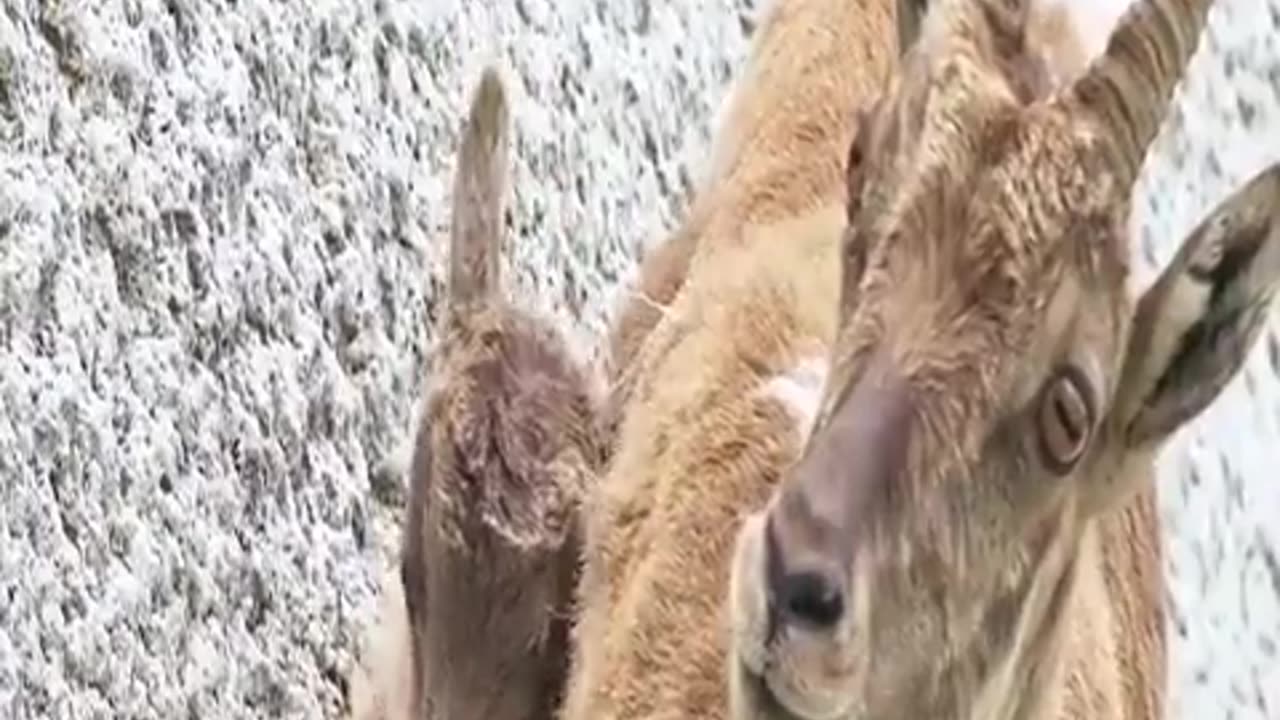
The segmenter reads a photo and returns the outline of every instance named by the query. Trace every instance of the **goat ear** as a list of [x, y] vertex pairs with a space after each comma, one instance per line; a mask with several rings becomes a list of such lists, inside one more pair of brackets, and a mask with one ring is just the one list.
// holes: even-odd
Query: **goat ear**
[[508, 164], [509, 140], [509, 113], [504, 86], [496, 68], [487, 66], [472, 97], [468, 117], [463, 129], [453, 184], [448, 302], [451, 315], [456, 316], [468, 307], [484, 302], [497, 292]]
[[1171, 263], [1137, 303], [1113, 416], [1129, 450], [1153, 450], [1185, 424], [1197, 417], [1236, 375], [1265, 325], [1280, 281], [1280, 163], [1260, 173], [1215, 208], [1189, 235]]

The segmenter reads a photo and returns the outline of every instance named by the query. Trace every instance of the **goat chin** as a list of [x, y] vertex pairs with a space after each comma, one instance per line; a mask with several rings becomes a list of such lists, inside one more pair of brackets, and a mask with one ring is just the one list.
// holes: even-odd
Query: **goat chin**
[[851, 651], [847, 632], [812, 631], [795, 628], [776, 628], [771, 620], [766, 580], [765, 549], [765, 511], [748, 515], [737, 535], [730, 579], [730, 608], [732, 644], [730, 678], [731, 717], [742, 720], [753, 716], [802, 720], [835, 720], [849, 716], [856, 693], [859, 664], [850, 662]]

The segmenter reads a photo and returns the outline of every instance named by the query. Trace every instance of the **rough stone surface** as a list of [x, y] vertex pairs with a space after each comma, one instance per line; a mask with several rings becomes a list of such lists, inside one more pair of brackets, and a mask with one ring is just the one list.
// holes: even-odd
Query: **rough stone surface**
[[[460, 111], [482, 64], [499, 58], [507, 69], [517, 127], [508, 270], [516, 293], [590, 337], [598, 331], [638, 252], [676, 222], [704, 157], [717, 106], [764, 0], [392, 0], [295, 3], [179, 0], [3, 0], [0, 22], [0, 580], [0, 718], [335, 718], [343, 712], [345, 685], [402, 510], [403, 445], [417, 415], [441, 272], [448, 189]], [[1280, 343], [1273, 332], [1257, 349], [1244, 373], [1162, 460], [1162, 511], [1168, 523], [1174, 717], [1280, 718]], [[1242, 179], [1280, 158], [1280, 0], [1220, 0], [1174, 119], [1147, 168], [1135, 223], [1148, 275], [1203, 213]]]

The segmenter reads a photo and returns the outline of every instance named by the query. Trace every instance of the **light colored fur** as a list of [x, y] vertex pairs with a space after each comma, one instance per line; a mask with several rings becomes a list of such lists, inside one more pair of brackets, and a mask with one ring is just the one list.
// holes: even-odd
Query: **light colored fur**
[[718, 123], [705, 178], [679, 228], [645, 257], [634, 287], [628, 293], [611, 330], [608, 346], [612, 382], [622, 387], [614, 395], [613, 419], [615, 426], [639, 367], [633, 361], [651, 330], [682, 289], [693, 265], [716, 262], [720, 251], [740, 243], [746, 228], [792, 218], [842, 197], [844, 155], [855, 126], [853, 115], [859, 104], [879, 91], [890, 69], [888, 50], [895, 17], [889, 0], [786, 0], [768, 5], [753, 35], [750, 55], [734, 81]]
[[[643, 341], [682, 288], [701, 246], [731, 243], [750, 225], [767, 224], [813, 208], [844, 190], [833, 172], [843, 168], [840, 154], [821, 154], [833, 147], [843, 148], [854, 129], [853, 110], [876, 93], [890, 66], [880, 47], [888, 47], [889, 38], [871, 38], [869, 33], [883, 30], [887, 17], [896, 17], [892, 2], [833, 3], [839, 8], [780, 0], [766, 5], [746, 65], [734, 76], [715, 123], [715, 134], [704, 174], [685, 219], [673, 234], [647, 253], [611, 327], [604, 357], [612, 382], [620, 387], [608, 412], [610, 425], [616, 428], [636, 367], [633, 361]], [[1077, 31], [1081, 13], [1073, 13], [1068, 0], [1043, 0], [1028, 29], [1030, 42], [1043, 48], [1056, 82], [1077, 76], [1100, 47], [1096, 38], [1106, 36], [1114, 19], [1095, 9], [1087, 36]], [[804, 27], [825, 13], [848, 24], [847, 29], [860, 39], [846, 47], [833, 43], [835, 27]], [[800, 168], [812, 168], [812, 175], [795, 178], [795, 189], [775, 192], [788, 173], [799, 173]], [[845, 76], [821, 72], [811, 81], [805, 75], [818, 65], [845, 70]], [[791, 53], [787, 45], [811, 43], [815, 44], [801, 53]], [[785, 112], [774, 103], [786, 96]], [[829, 88], [837, 90], [834, 96], [822, 97]]]
[[380, 599], [374, 622], [368, 627], [364, 644], [366, 650], [352, 673], [349, 694], [350, 720], [411, 720], [414, 682], [412, 659], [411, 631], [405, 607], [403, 589], [398, 566], [385, 572], [380, 583]]
[[[967, 385], [938, 385], [937, 426], [957, 433], [955, 447], [936, 457], [942, 469], [973, 460], [980, 437], [963, 435], [967, 394], [975, 407], [1031, 402], [1044, 369], [1062, 354], [1086, 366], [1115, 407], [1096, 444], [1103, 457], [1056, 487], [1038, 473], [1032, 515], [1011, 515], [938, 556], [943, 563], [911, 574], [896, 607], [872, 583], [914, 566], [914, 536], [895, 537], [903, 558], [897, 568], [854, 567], [849, 582], [849, 616], [830, 632], [775, 633], [764, 567], [764, 527], [798, 468], [850, 385], [868, 325], [840, 286], [848, 265], [845, 160], [869, 108], [894, 64], [891, 1], [774, 0], [719, 128], [707, 178], [683, 226], [645, 262], [639, 287], [660, 288], [662, 310], [625, 308], [614, 336], [613, 463], [586, 506], [586, 554], [564, 720], [710, 718], [835, 720], [905, 718], [1028, 719], [1157, 718], [1162, 712], [1165, 677], [1161, 562], [1151, 460], [1168, 431], [1201, 411], [1240, 359], [1227, 353], [1208, 368], [1179, 366], [1178, 344], [1159, 344], [1166, 334], [1190, 342], [1196, 318], [1213, 319], [1249, 348], [1258, 327], [1217, 317], [1203, 292], [1186, 318], [1171, 310], [1201, 287], [1186, 279], [1191, 256], [1170, 265], [1167, 286], [1148, 293], [1132, 318], [1114, 280], [1124, 274], [1122, 225], [1136, 153], [1150, 141], [1149, 117], [1130, 116], [1141, 126], [1112, 145], [1088, 144], [1126, 116], [1096, 93], [1079, 100], [1088, 116], [1075, 136], [1046, 117], [1042, 155], [1013, 156], [1008, 173], [1029, 193], [1066, 178], [1053, 193], [1010, 201], [1002, 230], [1047, 221], [1043, 233], [1075, 232], [1072, 200], [1097, 204], [1102, 257], [1056, 258], [1104, 267], [1107, 291], [1093, 294], [1074, 278], [1042, 286], [1044, 321], [1029, 331], [1025, 357], [998, 346], [968, 348], [972, 367], [929, 366], [953, 350], [926, 321], [943, 304], [921, 277], [903, 270], [873, 288], [897, 300], [898, 359], [921, 357], [921, 372], [975, 373]], [[867, 149], [874, 155], [891, 142], [922, 142], [909, 124], [957, 124], [956, 146], [928, 146], [915, 155], [954, 170], [961, 184], [985, 168], [979, 144], [1002, 141], [964, 123], [1088, 76], [1090, 52], [1061, 10], [1048, 10], [1026, 25], [1026, 46], [997, 71], [986, 64], [995, 46], [975, 44], [957, 79], [956, 105], [880, 118]], [[1218, 243], [1243, 245], [1261, 227], [1264, 249], [1249, 259], [1259, 269], [1215, 280], [1233, 308], [1265, 306], [1276, 288], [1280, 170], [1222, 203], [1208, 224], [1228, 218]], [[1018, 237], [965, 237], [924, 211], [917, 231], [952, 240], [923, 266], [934, 273], [988, 259], [973, 242], [1003, 242], [992, 251], [1019, 260]], [[912, 645], [912, 639], [938, 636], [937, 619], [914, 611], [940, 598], [985, 615], [941, 630], [966, 635], [990, 661], [968, 666], [951, 652], [966, 646]], [[925, 486], [934, 470], [913, 454], [925, 501], [1019, 502], [988, 488]], [[830, 358], [811, 436], [812, 393], [795, 382], [815, 355]], [[909, 184], [900, 196], [880, 198], [887, 228], [898, 201], [944, 202]], [[983, 589], [1005, 581], [1024, 583], [1008, 607], [989, 606]], [[931, 16], [921, 29], [923, 42], [945, 43], [956, 30]], [[1008, 379], [1011, 397], [985, 396], [988, 366]], [[1172, 391], [1156, 379], [1181, 373], [1206, 393]], [[1072, 143], [1105, 148], [1089, 176]], [[923, 67], [891, 82], [905, 95], [924, 86]], [[992, 202], [976, 184], [947, 188], [968, 203]], [[1120, 366], [1145, 345], [1153, 348], [1151, 368]], [[1167, 100], [1168, 78], [1156, 77], [1155, 101]], [[1151, 414], [1150, 437], [1123, 434], [1141, 424]], [[1139, 59], [1132, 32], [1116, 45]], [[932, 674], [955, 669], [942, 686], [926, 685]], [[1012, 306], [999, 308], [1001, 323], [1015, 325]], [[1182, 45], [1166, 53], [1184, 64], [1189, 51]], [[1212, 352], [1191, 344], [1192, 361]], [[1136, 76], [1117, 73], [1110, 78], [1122, 86]], [[869, 625], [872, 609], [889, 624]]]
[[769, 379], [763, 389], [763, 395], [768, 399], [779, 401], [786, 407], [797, 424], [797, 428], [802, 436], [807, 436], [818, 414], [822, 398], [822, 392], [828, 373], [828, 362], [824, 355], [814, 355], [800, 360], [793, 366]]

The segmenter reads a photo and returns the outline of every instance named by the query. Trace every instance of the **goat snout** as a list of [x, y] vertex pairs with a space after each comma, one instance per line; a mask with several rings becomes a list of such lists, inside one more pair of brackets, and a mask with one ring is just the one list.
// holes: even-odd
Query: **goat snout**
[[879, 499], [903, 474], [914, 406], [910, 389], [883, 354], [874, 356], [864, 374], [845, 401], [834, 409], [829, 421], [816, 431], [805, 454], [790, 471], [776, 502], [767, 510], [765, 555], [771, 619], [777, 624], [803, 623], [812, 629], [831, 629], [849, 613], [852, 568], [870, 524], [879, 520]]
[[[765, 559], [770, 613], [773, 626], [790, 625], [816, 629], [829, 629], [838, 623], [846, 611], [846, 569], [837, 554], [801, 536], [793, 518], [781, 517], [776, 507], [766, 520], [766, 546]], [[806, 519], [810, 526], [811, 531], [813, 519]]]

